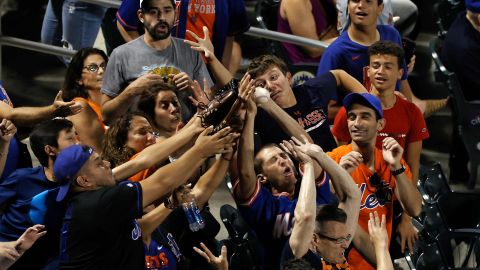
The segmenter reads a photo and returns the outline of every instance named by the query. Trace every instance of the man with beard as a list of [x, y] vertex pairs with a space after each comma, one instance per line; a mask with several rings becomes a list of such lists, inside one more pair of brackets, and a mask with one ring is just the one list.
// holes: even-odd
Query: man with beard
[[[115, 49], [112, 54], [105, 73], [102, 89], [102, 110], [103, 118], [106, 122], [110, 122], [127, 111], [130, 107], [134, 106], [139, 97], [145, 90], [162, 82], [168, 82], [174, 85], [180, 90], [190, 90], [194, 80], [202, 82], [206, 79], [209, 85], [213, 85], [205, 65], [199, 53], [194, 51], [181, 40], [171, 36], [171, 29], [175, 21], [175, 6], [173, 0], [144, 0], [141, 4], [141, 8], [137, 13], [140, 20], [144, 24], [145, 34], [134, 40]], [[188, 91], [180, 91], [179, 95], [184, 104], [182, 110], [184, 119], [189, 119], [192, 114], [192, 108], [184, 106], [191, 103], [187, 101]]]

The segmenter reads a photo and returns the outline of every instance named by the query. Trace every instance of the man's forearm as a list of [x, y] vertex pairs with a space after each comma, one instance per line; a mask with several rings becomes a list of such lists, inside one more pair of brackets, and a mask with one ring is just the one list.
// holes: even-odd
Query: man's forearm
[[410, 181], [404, 171], [402, 174], [395, 176], [397, 188], [397, 195], [399, 200], [407, 213], [411, 216], [418, 216], [421, 211], [421, 203], [422, 199], [420, 193]]
[[254, 146], [253, 131], [254, 121], [255, 115], [247, 113], [243, 131], [241, 136], [239, 140], [239, 146], [237, 156], [237, 162], [239, 170], [239, 182], [238, 186], [239, 192], [236, 194], [241, 197], [240, 200], [245, 200], [249, 198], [254, 191], [256, 183], [256, 177], [254, 169]]
[[55, 115], [55, 109], [53, 105], [41, 107], [22, 107], [14, 108], [7, 114], [5, 118], [13, 122], [17, 126], [32, 126], [37, 124], [40, 122], [53, 118]]
[[309, 134], [287, 113], [272, 100], [270, 98], [267, 103], [261, 106], [280, 126], [282, 130], [290, 136], [293, 136], [302, 141], [301, 135], [304, 135], [310, 142], [314, 142], [313, 141]]

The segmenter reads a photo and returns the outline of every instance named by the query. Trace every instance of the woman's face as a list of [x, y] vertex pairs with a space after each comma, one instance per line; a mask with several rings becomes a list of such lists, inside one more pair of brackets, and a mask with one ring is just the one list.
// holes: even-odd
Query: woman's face
[[173, 91], [160, 91], [157, 95], [155, 105], [155, 122], [160, 132], [175, 132], [178, 126], [181, 121], [181, 117], [180, 104], [176, 95]]
[[149, 123], [146, 118], [139, 116], [135, 116], [131, 119], [126, 146], [134, 149], [137, 153], [156, 142], [156, 139], [154, 134], [153, 129]]
[[78, 84], [83, 86], [87, 90], [97, 90], [99, 91], [102, 85], [104, 72], [106, 67], [106, 63], [104, 59], [101, 55], [97, 54], [91, 54], [85, 58], [83, 65], [81, 78], [79, 79]]

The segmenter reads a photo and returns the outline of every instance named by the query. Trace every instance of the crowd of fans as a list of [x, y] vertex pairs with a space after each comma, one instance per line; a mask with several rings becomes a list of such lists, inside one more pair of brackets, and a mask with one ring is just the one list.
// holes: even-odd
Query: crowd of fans
[[[239, 213], [260, 245], [261, 255], [256, 269], [393, 269], [392, 258], [400, 258], [406, 249], [412, 250], [419, 235], [411, 220], [421, 214], [422, 199], [416, 186], [419, 176], [422, 141], [430, 137], [424, 117], [446, 104], [447, 100], [419, 100], [412, 92], [407, 78], [416, 58], [406, 59], [400, 34], [393, 26], [395, 16], [407, 17], [417, 13], [411, 1], [353, 0], [343, 1], [281, 0], [277, 30], [329, 42], [327, 50], [285, 44], [289, 62], [319, 62], [317, 76], [300, 85], [291, 86], [292, 77], [284, 60], [274, 55], [260, 55], [251, 60], [245, 73], [237, 75], [242, 52], [234, 37], [249, 28], [243, 0], [123, 0], [114, 20], [120, 39], [110, 46], [111, 54], [91, 47], [107, 9], [77, 0], [49, 0], [42, 30], [42, 42], [74, 48], [78, 52], [70, 59], [63, 59], [68, 67], [62, 89], [50, 106], [14, 108], [2, 87], [0, 107], [0, 199], [3, 209], [0, 220], [0, 269], [228, 269], [232, 252], [215, 239], [221, 225], [210, 212], [208, 201], [222, 182], [231, 182], [231, 191]], [[453, 26], [467, 25], [472, 37], [469, 48], [451, 48], [459, 43], [447, 43], [449, 49], [459, 53], [479, 49], [480, 1], [466, 0], [467, 9]], [[31, 156], [15, 135], [17, 127], [34, 126], [29, 140], [32, 151], [40, 166], [31, 168]], [[458, 57], [446, 55], [453, 70], [478, 72], [478, 65], [457, 64]], [[220, 112], [232, 95], [236, 100], [230, 111], [220, 116], [221, 122], [209, 122], [211, 115]], [[403, 4], [413, 8], [411, 13], [394, 6]], [[192, 230], [192, 222], [201, 222], [201, 227]], [[480, 53], [472, 53], [468, 58], [477, 60]], [[465, 89], [471, 89], [465, 74]], [[267, 89], [268, 95], [261, 95], [262, 88]], [[475, 100], [476, 91], [467, 96]]]

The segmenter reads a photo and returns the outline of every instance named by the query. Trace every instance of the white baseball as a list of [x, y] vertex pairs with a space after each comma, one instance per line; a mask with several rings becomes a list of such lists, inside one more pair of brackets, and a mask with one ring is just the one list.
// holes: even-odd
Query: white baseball
[[258, 104], [262, 104], [268, 102], [270, 95], [268, 90], [262, 87], [256, 87], [255, 90], [255, 94], [254, 92], [255, 98], [255, 102]]

